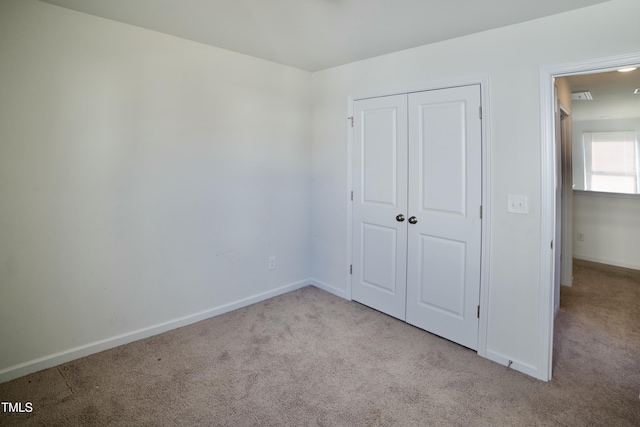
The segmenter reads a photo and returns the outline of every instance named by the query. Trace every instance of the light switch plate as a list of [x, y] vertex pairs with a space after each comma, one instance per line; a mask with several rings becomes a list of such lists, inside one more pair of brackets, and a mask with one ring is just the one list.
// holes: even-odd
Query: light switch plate
[[507, 212], [511, 213], [520, 214], [528, 214], [528, 197], [523, 195], [508, 195], [507, 200]]

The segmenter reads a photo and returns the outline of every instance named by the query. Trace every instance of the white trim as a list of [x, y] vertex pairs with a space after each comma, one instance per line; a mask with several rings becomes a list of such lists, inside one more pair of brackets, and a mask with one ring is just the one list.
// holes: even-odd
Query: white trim
[[540, 313], [539, 319], [538, 368], [535, 377], [548, 382], [551, 378], [551, 368], [553, 328], [553, 320], [555, 315], [554, 290], [554, 253], [550, 246], [550, 242], [555, 239], [555, 204], [556, 200], [555, 189], [555, 122], [554, 82], [551, 72], [541, 68], [540, 76], [541, 140], [541, 239], [540, 243], [541, 251], [540, 260], [541, 264], [539, 309]]
[[632, 264], [604, 258], [586, 256], [582, 255], [578, 255], [574, 254], [572, 259], [576, 259], [583, 260], [603, 264], [615, 266], [630, 269], [636, 270], [640, 270], [640, 264]]
[[601, 192], [593, 191], [577, 190], [573, 189], [573, 196], [597, 197], [610, 198], [628, 199], [635, 200], [640, 200], [640, 194], [622, 193], [617, 193]]
[[161, 323], [80, 346], [42, 357], [0, 370], [0, 383], [48, 368], [106, 350], [185, 326], [269, 299], [285, 293], [293, 291], [315, 283], [313, 280], [307, 279], [284, 286], [230, 303]]
[[[563, 203], [561, 215], [562, 226], [561, 233], [561, 251], [565, 254], [573, 254], [573, 139], [571, 129], [573, 120], [571, 112], [559, 100], [560, 114], [561, 157], [562, 183], [562, 203]], [[561, 261], [561, 267], [560, 284], [566, 286], [571, 286], [573, 282], [573, 272], [572, 257], [564, 256]], [[555, 317], [559, 311], [559, 301], [555, 301]], [[570, 165], [569, 171], [565, 166]]]
[[[347, 248], [346, 279], [345, 294], [343, 297], [349, 300], [352, 300], [352, 274], [350, 266], [353, 264], [352, 253], [352, 245], [353, 229], [352, 225], [353, 221], [353, 202], [351, 199], [351, 193], [353, 189], [353, 130], [352, 121], [348, 121], [347, 126], [347, 133], [348, 137], [347, 142], [347, 195]], [[354, 99], [349, 96], [347, 100], [348, 104], [347, 106], [348, 116], [355, 120], [353, 107]]]
[[368, 91], [360, 93], [348, 97], [349, 101], [349, 110], [351, 115], [353, 110], [353, 101], [371, 98], [419, 92], [465, 86], [480, 84], [481, 85], [488, 83], [489, 79], [488, 75], [483, 74], [452, 79], [444, 79], [418, 84], [403, 86], [390, 89], [384, 89]]
[[[388, 90], [376, 90], [358, 94], [348, 97], [348, 116], [353, 116], [353, 105], [356, 100], [424, 91], [472, 85], [480, 85], [481, 92], [482, 120], [482, 204], [483, 208], [482, 227], [482, 251], [479, 304], [481, 314], [479, 324], [477, 353], [483, 357], [487, 357], [487, 348], [490, 272], [490, 249], [491, 187], [490, 176], [491, 166], [490, 162], [491, 130], [490, 97], [490, 79], [488, 74], [436, 81]], [[349, 200], [347, 220], [347, 284], [346, 299], [351, 300], [351, 276], [349, 272], [349, 267], [352, 263], [352, 205]], [[348, 123], [348, 180], [349, 198], [353, 183], [353, 129]]]
[[553, 330], [554, 308], [554, 266], [553, 251], [550, 246], [550, 242], [555, 238], [555, 145], [553, 81], [554, 77], [612, 71], [626, 65], [640, 64], [640, 54], [629, 54], [599, 59], [580, 61], [573, 63], [540, 67], [541, 160], [541, 209], [540, 298], [539, 305], [540, 309], [539, 324], [539, 369], [536, 377], [544, 381], [550, 381], [552, 374]]
[[317, 279], [311, 278], [309, 281], [311, 285], [312, 285], [322, 290], [342, 298], [344, 299], [351, 300], [347, 296], [347, 291], [338, 288], [334, 286], [328, 284]]
[[490, 268], [491, 238], [491, 146], [491, 126], [490, 89], [490, 79], [488, 74], [480, 79], [481, 91], [482, 119], [482, 202], [483, 209], [482, 222], [482, 238], [480, 296], [479, 300], [480, 308], [480, 313], [478, 343], [477, 353], [483, 357], [487, 357], [487, 339], [489, 326], [488, 315], [489, 309]]

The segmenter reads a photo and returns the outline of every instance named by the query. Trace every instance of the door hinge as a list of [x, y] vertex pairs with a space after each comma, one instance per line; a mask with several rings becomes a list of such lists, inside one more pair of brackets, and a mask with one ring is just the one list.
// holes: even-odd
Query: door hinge
[[551, 242], [551, 248], [553, 251], [553, 239]]
[[479, 320], [480, 316], [480, 307], [478, 304], [477, 309], [477, 317]]
[[353, 269], [353, 265], [350, 265], [350, 274], [352, 274]]
[[483, 208], [481, 205], [479, 211], [480, 215], [480, 219], [482, 219], [483, 215]]
[[347, 118], [349, 119], [348, 120], [352, 121], [351, 122], [351, 127], [354, 127], [354, 118], [355, 117], [351, 116]]
[[480, 106], [479, 109], [479, 118], [482, 119], [482, 106]]
[[355, 200], [354, 199], [354, 193], [355, 192], [351, 191], [351, 201]]

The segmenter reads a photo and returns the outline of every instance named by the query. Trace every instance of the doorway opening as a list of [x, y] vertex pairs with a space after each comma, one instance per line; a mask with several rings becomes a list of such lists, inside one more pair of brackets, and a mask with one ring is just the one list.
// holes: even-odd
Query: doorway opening
[[[585, 75], [617, 71], [622, 68], [631, 66], [640, 67], [640, 53], [541, 68], [540, 76], [541, 97], [542, 183], [541, 283], [540, 296], [541, 317], [540, 326], [540, 366], [539, 379], [546, 381], [552, 378], [553, 323], [559, 302], [559, 293], [555, 286], [559, 281], [561, 269], [560, 255], [569, 248], [563, 247], [563, 239], [559, 238], [562, 227], [571, 228], [570, 217], [562, 216], [562, 207], [566, 205], [558, 195], [558, 189], [562, 187], [563, 174], [568, 174], [567, 170], [561, 166], [562, 154], [558, 149], [561, 145], [558, 139], [562, 122], [561, 114], [557, 114], [558, 106], [555, 88], [555, 79], [563, 77]], [[564, 261], [572, 257], [573, 253], [564, 253]], [[566, 179], [572, 181], [572, 177], [565, 176]], [[557, 120], [561, 121], [556, 127]]]

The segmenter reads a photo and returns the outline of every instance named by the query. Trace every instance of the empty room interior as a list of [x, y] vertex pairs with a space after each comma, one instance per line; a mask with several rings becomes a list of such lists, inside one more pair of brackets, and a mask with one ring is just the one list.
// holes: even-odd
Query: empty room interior
[[[593, 424], [637, 425], [640, 421], [640, 59], [640, 2], [634, 0], [465, 1], [446, 5], [437, 1], [295, 0], [255, 1], [0, 0], [0, 401], [0, 424], [53, 424], [258, 425], [411, 425], [460, 424], [473, 415], [479, 425]], [[624, 166], [593, 160], [613, 144], [624, 152]], [[165, 408], [122, 409], [122, 400], [166, 403]]]

